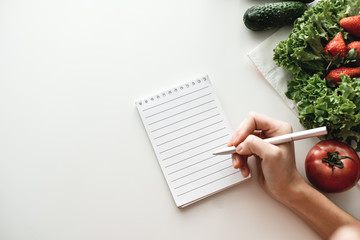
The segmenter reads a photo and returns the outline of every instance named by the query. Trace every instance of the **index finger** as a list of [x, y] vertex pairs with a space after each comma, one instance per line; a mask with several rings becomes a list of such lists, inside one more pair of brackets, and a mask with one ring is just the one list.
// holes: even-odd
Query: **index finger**
[[290, 124], [270, 117], [259, 113], [251, 112], [244, 120], [239, 126], [233, 135], [231, 140], [229, 141], [228, 146], [236, 146], [245, 140], [247, 136], [251, 134], [257, 130], [261, 130], [265, 137], [273, 137], [292, 132], [292, 128]]

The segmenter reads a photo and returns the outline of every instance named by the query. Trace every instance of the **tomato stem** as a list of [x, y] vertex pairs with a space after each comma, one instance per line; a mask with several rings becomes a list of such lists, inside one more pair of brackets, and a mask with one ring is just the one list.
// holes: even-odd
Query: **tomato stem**
[[335, 166], [341, 169], [345, 166], [344, 165], [342, 161], [340, 160], [345, 159], [352, 159], [350, 160], [354, 161], [351, 157], [347, 156], [339, 156], [339, 152], [337, 151], [332, 152], [334, 153], [328, 152], [327, 153], [327, 158], [323, 158], [322, 161], [328, 164], [332, 169], [332, 174], [333, 176], [334, 168]]

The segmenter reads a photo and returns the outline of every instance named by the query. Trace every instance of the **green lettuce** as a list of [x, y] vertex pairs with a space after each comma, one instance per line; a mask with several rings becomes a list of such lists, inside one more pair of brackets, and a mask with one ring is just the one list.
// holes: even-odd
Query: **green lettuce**
[[[329, 133], [326, 138], [337, 140], [351, 144], [355, 141], [356, 143], [360, 143], [360, 78], [354, 78], [352, 79], [347, 76], [342, 76], [342, 82], [335, 86], [326, 81], [325, 76], [329, 69], [329, 60], [323, 53], [324, 46], [339, 32], [343, 32], [344, 38], [347, 43], [356, 40], [339, 26], [339, 22], [341, 18], [360, 14], [360, 0], [321, 0], [314, 6], [306, 11], [303, 16], [297, 19], [294, 23], [294, 27], [287, 40], [281, 41], [274, 50], [274, 54], [273, 58], [278, 66], [282, 66], [293, 73], [294, 78], [289, 80], [286, 96], [296, 102], [299, 114], [299, 119], [302, 125], [306, 128], [312, 128], [322, 126], [327, 126]], [[360, 150], [360, 144], [357, 144], [358, 150]]]
[[302, 71], [307, 72], [311, 74], [318, 73], [324, 74], [328, 64], [323, 53], [324, 46], [339, 32], [343, 32], [344, 38], [347, 41], [351, 41], [354, 39], [349, 39], [349, 34], [342, 29], [339, 25], [339, 21], [344, 17], [351, 16], [358, 14], [360, 10], [360, 0], [323, 0], [305, 12], [302, 17], [298, 18], [294, 23], [293, 29], [287, 40], [281, 41], [274, 50], [274, 60], [279, 66], [283, 66], [288, 70], [296, 74]]
[[296, 101], [298, 106], [300, 123], [306, 128], [313, 128], [323, 126], [327, 126], [328, 130], [327, 138], [345, 142], [351, 145], [353, 140], [357, 143], [360, 142], [360, 78], [351, 78], [347, 76], [342, 76], [342, 80], [336, 88], [329, 88], [326, 80], [317, 74], [311, 76], [307, 74], [301, 73], [294, 81], [290, 81], [288, 85], [287, 97]]

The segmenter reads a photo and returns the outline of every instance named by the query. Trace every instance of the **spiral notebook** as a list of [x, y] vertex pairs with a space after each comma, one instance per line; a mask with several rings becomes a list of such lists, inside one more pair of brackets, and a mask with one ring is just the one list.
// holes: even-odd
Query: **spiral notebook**
[[226, 146], [232, 134], [230, 126], [224, 114], [208, 76], [205, 76], [159, 93], [147, 98], [136, 101], [136, 105], [159, 163], [177, 207], [184, 207], [245, 180], [239, 171], [233, 168], [230, 155], [214, 156], [213, 152]]

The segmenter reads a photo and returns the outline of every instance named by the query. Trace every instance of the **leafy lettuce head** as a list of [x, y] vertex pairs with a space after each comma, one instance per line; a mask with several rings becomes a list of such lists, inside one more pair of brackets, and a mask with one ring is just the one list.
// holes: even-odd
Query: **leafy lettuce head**
[[287, 92], [285, 93], [287, 97], [297, 102], [300, 123], [306, 128], [313, 128], [323, 126], [327, 126], [329, 132], [327, 138], [344, 142], [351, 144], [355, 141], [358, 147], [357, 150], [360, 151], [360, 78], [351, 78], [347, 76], [341, 76], [342, 80], [337, 87], [331, 86], [324, 77], [329, 63], [323, 53], [324, 46], [339, 32], [343, 32], [345, 41], [349, 42], [353, 41], [352, 37], [339, 26], [339, 22], [341, 18], [360, 14], [360, 0], [321, 0], [318, 4], [306, 11], [303, 16], [299, 18], [295, 21], [293, 29], [287, 40], [281, 41], [274, 50], [274, 54], [273, 58], [277, 65], [282, 66], [293, 73], [294, 79], [289, 79]]

